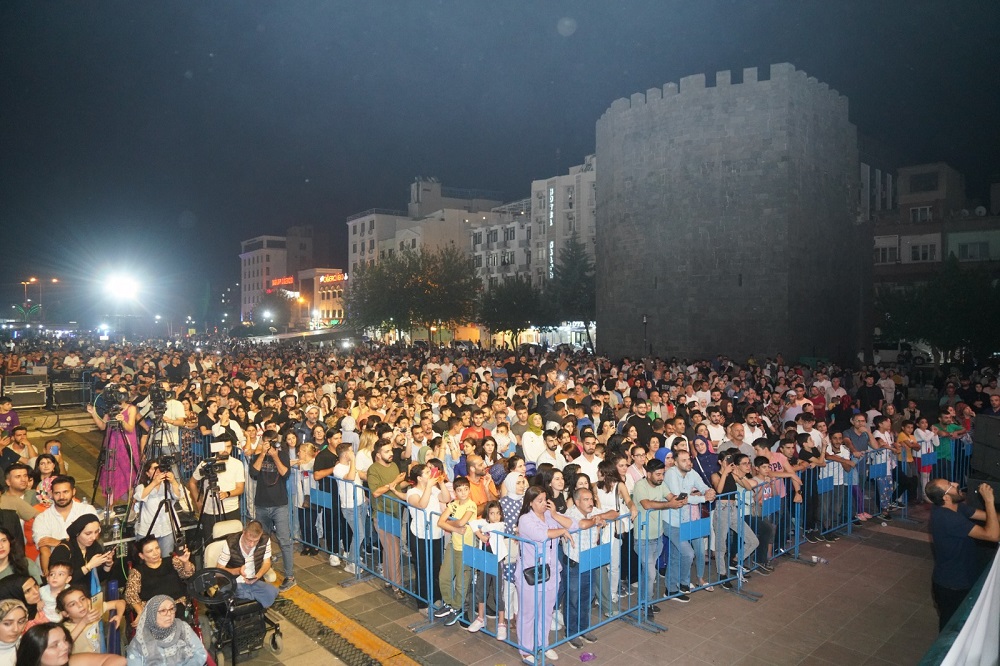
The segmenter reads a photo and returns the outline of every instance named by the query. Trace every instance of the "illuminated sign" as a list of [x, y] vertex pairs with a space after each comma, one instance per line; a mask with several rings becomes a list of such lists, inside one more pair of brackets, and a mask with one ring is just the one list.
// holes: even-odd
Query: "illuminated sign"
[[554, 187], [550, 187], [548, 195], [548, 226], [550, 227], [554, 226]]
[[346, 274], [331, 274], [329, 275], [324, 275], [320, 276], [319, 281], [321, 283], [334, 283], [343, 281], [347, 279]]
[[554, 277], [554, 263], [555, 253], [554, 240], [550, 240], [549, 243], [548, 271], [548, 277], [553, 280]]
[[288, 285], [293, 285], [295, 281], [294, 276], [283, 276], [285, 277], [274, 278], [271, 282], [271, 286], [274, 287]]

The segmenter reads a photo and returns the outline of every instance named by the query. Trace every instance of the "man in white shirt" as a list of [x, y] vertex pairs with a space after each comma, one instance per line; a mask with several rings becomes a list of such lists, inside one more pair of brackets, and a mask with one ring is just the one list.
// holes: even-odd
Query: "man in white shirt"
[[216, 565], [237, 577], [236, 598], [258, 601], [265, 609], [273, 605], [279, 590], [262, 579], [271, 568], [271, 554], [270, 536], [265, 533], [261, 523], [255, 520], [247, 524], [242, 532], [227, 537]]
[[92, 505], [75, 502], [75, 483], [72, 477], [61, 476], [54, 479], [51, 488], [53, 504], [35, 518], [32, 528], [32, 535], [40, 555], [40, 563], [43, 573], [47, 573], [51, 549], [67, 538], [66, 528], [81, 516], [89, 514], [97, 515]]
[[[203, 514], [203, 524], [207, 537], [211, 536], [215, 523], [227, 520], [240, 520], [240, 503], [239, 496], [243, 494], [245, 487], [246, 473], [244, 463], [231, 457], [234, 443], [230, 440], [223, 440], [225, 444], [224, 449], [217, 455], [224, 464], [224, 469], [218, 472], [218, 491], [209, 488], [205, 473], [205, 466], [213, 463], [209, 461], [203, 462], [196, 467], [188, 486], [197, 508]], [[234, 437], [229, 433], [225, 433], [222, 437]]]
[[597, 473], [598, 467], [603, 459], [596, 455], [596, 451], [597, 441], [596, 437], [592, 432], [588, 432], [583, 438], [581, 443], [583, 452], [575, 461], [580, 467], [580, 472], [587, 474], [591, 483], [596, 483], [598, 479]]
[[714, 501], [716, 492], [707, 486], [698, 474], [692, 472], [693, 466], [689, 451], [679, 449], [674, 453], [675, 465], [664, 474], [664, 484], [669, 492], [668, 499], [686, 499], [686, 504], [680, 508], [666, 510], [665, 533], [668, 538], [669, 558], [667, 577], [667, 595], [675, 595], [676, 601], [685, 602], [691, 600], [686, 593], [690, 590], [691, 567], [694, 556], [694, 550], [690, 542], [681, 538], [681, 524], [701, 519], [700, 508], [694, 505]]
[[831, 385], [825, 395], [828, 411], [836, 407], [844, 396], [848, 395], [846, 390], [841, 385], [840, 377], [832, 377], [830, 381]]
[[576, 649], [582, 649], [585, 642], [594, 644], [597, 638], [585, 632], [590, 628], [591, 602], [593, 595], [593, 579], [598, 569], [582, 570], [580, 565], [581, 551], [587, 551], [599, 545], [601, 541], [601, 531], [607, 521], [617, 518], [616, 511], [612, 510], [599, 513], [595, 511], [593, 492], [588, 488], [577, 488], [574, 493], [574, 505], [567, 510], [566, 516], [574, 522], [571, 531], [580, 528], [568, 545], [567, 554], [566, 598], [565, 617], [567, 635], [581, 635], [568, 641]]
[[544, 448], [542, 452], [536, 456], [532, 462], [535, 462], [536, 466], [545, 463], [549, 463], [561, 471], [568, 464], [560, 448], [558, 438], [555, 431], [548, 430], [543, 433], [544, 444]]
[[724, 424], [724, 415], [719, 407], [710, 407], [707, 409], [708, 415], [708, 420], [707, 425], [713, 448], [717, 450], [719, 445], [726, 437], [726, 432]]

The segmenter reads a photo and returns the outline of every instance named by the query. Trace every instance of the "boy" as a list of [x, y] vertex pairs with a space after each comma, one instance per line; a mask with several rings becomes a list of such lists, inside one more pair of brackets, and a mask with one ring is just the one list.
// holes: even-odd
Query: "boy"
[[454, 500], [450, 502], [438, 521], [438, 527], [451, 534], [451, 543], [445, 550], [443, 563], [440, 572], [440, 587], [444, 604], [436, 616], [446, 618], [445, 625], [450, 627], [459, 621], [464, 600], [465, 591], [471, 579], [471, 572], [465, 569], [462, 560], [466, 529], [468, 522], [477, 517], [477, 505], [470, 497], [471, 485], [467, 477], [457, 476], [453, 483]]
[[[65, 619], [64, 625], [70, 632], [73, 641], [72, 654], [85, 653], [105, 653], [103, 628], [101, 624], [102, 611], [93, 607], [90, 598], [80, 586], [71, 586], [60, 593], [57, 598], [57, 607]], [[105, 603], [106, 609], [118, 611], [110, 621], [114, 628], [118, 630], [125, 608], [124, 599]]]
[[67, 561], [50, 564], [46, 578], [47, 582], [40, 590], [41, 599], [44, 605], [44, 613], [49, 622], [60, 622], [64, 619], [57, 607], [57, 597], [67, 586], [72, 576], [72, 566]]

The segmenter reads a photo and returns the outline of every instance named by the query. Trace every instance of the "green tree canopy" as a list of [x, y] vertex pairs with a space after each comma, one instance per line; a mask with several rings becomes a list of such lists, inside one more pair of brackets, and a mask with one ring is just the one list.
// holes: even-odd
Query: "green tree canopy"
[[252, 317], [255, 327], [265, 329], [272, 326], [280, 329], [290, 324], [292, 311], [292, 301], [285, 290], [274, 290], [263, 295], [253, 309]]
[[554, 302], [559, 318], [564, 321], [582, 321], [586, 325], [588, 341], [593, 350], [593, 343], [590, 337], [589, 324], [596, 319], [596, 291], [595, 266], [584, 243], [575, 230], [561, 251], [546, 293]]
[[511, 337], [511, 345], [516, 346], [518, 335], [533, 324], [537, 324], [543, 315], [542, 296], [539, 290], [531, 285], [530, 279], [520, 276], [514, 276], [501, 282], [484, 293], [481, 300], [478, 320], [493, 333], [509, 333]]

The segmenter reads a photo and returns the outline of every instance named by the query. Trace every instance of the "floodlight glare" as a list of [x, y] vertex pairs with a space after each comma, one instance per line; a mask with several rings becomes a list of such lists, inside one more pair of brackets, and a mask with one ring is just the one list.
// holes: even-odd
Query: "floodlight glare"
[[133, 277], [122, 274], [113, 274], [106, 279], [105, 286], [105, 290], [109, 295], [114, 296], [128, 300], [133, 300], [137, 298], [139, 291], [139, 284]]

